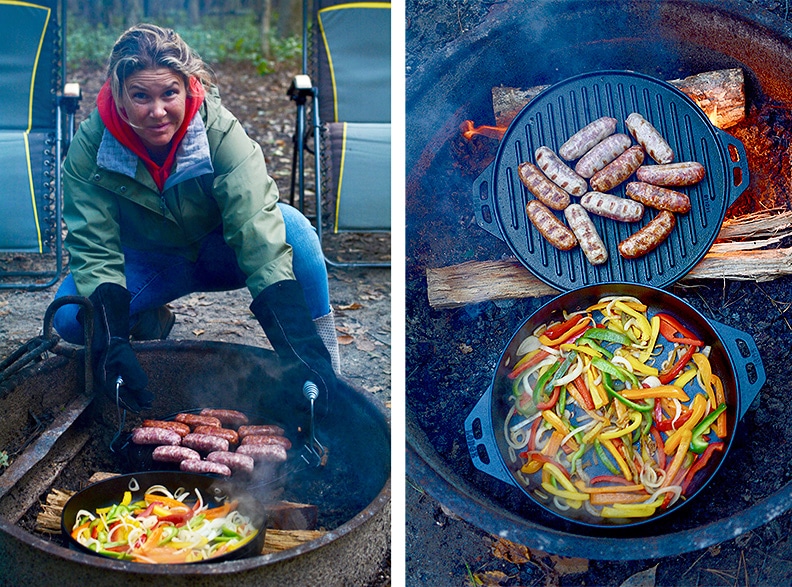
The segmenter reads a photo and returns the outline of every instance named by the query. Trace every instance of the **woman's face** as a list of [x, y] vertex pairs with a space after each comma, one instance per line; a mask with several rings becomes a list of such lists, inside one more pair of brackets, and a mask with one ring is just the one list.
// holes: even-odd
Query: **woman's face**
[[129, 122], [146, 147], [153, 155], [164, 154], [168, 152], [171, 140], [183, 122], [185, 115], [186, 87], [182, 77], [171, 69], [163, 68], [142, 70], [127, 77], [124, 83], [124, 91], [123, 105]]

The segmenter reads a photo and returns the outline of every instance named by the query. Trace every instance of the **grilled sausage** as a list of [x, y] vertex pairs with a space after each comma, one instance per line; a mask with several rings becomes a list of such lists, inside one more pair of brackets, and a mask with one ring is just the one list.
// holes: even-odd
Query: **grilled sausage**
[[671, 163], [674, 159], [674, 152], [658, 130], [639, 113], [634, 112], [629, 115], [625, 121], [625, 125], [634, 138], [657, 163], [664, 164]]
[[537, 200], [530, 200], [526, 205], [526, 212], [530, 220], [544, 238], [554, 247], [560, 250], [569, 250], [575, 247], [577, 243], [574, 233], [543, 204]]
[[244, 438], [245, 436], [259, 434], [272, 435], [270, 434], [278, 435], [282, 435], [286, 432], [280, 426], [268, 424], [270, 425], [253, 425], [241, 426], [237, 431], [240, 438]]
[[180, 470], [186, 472], [203, 473], [216, 474], [228, 477], [232, 475], [231, 469], [225, 465], [207, 460], [201, 460], [189, 459], [180, 462]]
[[178, 422], [182, 422], [192, 427], [200, 425], [222, 426], [220, 420], [215, 417], [210, 416], [206, 416], [190, 413], [178, 413], [174, 419]]
[[283, 446], [275, 444], [269, 445], [261, 445], [250, 444], [240, 446], [235, 453], [251, 456], [255, 462], [266, 462], [273, 463], [284, 462], [288, 459], [286, 450]]
[[155, 448], [152, 453], [152, 457], [154, 461], [175, 463], [179, 463], [184, 460], [193, 459], [201, 460], [200, 454], [196, 451], [188, 447], [180, 446], [160, 445]]
[[229, 443], [226, 439], [211, 435], [195, 433], [190, 433], [181, 440], [183, 446], [186, 446], [204, 454], [215, 451], [229, 451]]
[[640, 167], [644, 160], [644, 152], [641, 146], [636, 145], [629, 148], [620, 155], [614, 160], [592, 176], [589, 181], [592, 190], [602, 192], [606, 192], [617, 186], [626, 180]]
[[194, 433], [203, 434], [220, 437], [228, 441], [230, 445], [235, 445], [239, 443], [239, 437], [237, 432], [231, 429], [212, 426], [199, 425], [195, 427], [193, 431]]
[[242, 446], [253, 444], [261, 445], [278, 444], [282, 446], [287, 450], [291, 449], [292, 445], [291, 441], [284, 436], [276, 435], [249, 435], [242, 439]]
[[177, 433], [182, 437], [191, 432], [189, 425], [180, 422], [161, 420], [155, 420], [147, 419], [142, 422], [142, 427], [152, 427], [168, 429]]
[[638, 180], [655, 185], [669, 187], [680, 187], [694, 185], [702, 181], [705, 175], [705, 168], [701, 163], [693, 161], [682, 162], [659, 165], [655, 165], [641, 166], [636, 172], [636, 176]]
[[182, 438], [179, 434], [171, 430], [155, 427], [139, 427], [132, 430], [132, 443], [142, 445], [180, 445]]
[[601, 117], [587, 125], [572, 135], [559, 149], [558, 153], [564, 160], [571, 161], [579, 158], [594, 147], [595, 145], [614, 133], [616, 129], [617, 119], [609, 117]]
[[618, 246], [619, 253], [624, 257], [628, 259], [633, 259], [638, 258], [652, 251], [670, 235], [676, 223], [674, 215], [670, 212], [664, 210], [642, 228], [622, 241]]
[[562, 210], [570, 203], [570, 195], [547, 178], [537, 166], [529, 162], [523, 162], [518, 167], [518, 174], [522, 182], [535, 197], [550, 208], [557, 210]]
[[576, 196], [582, 196], [586, 191], [588, 186], [585, 179], [581, 177], [572, 169], [563, 162], [552, 150], [545, 146], [541, 146], [535, 152], [535, 158], [538, 166], [550, 180], [570, 194]]
[[604, 244], [586, 210], [579, 204], [572, 204], [565, 209], [564, 214], [567, 221], [578, 241], [583, 252], [590, 263], [594, 265], [604, 264], [608, 258], [608, 254]]
[[254, 461], [251, 456], [234, 452], [224, 451], [217, 451], [209, 453], [206, 457], [207, 461], [218, 463], [228, 467], [234, 473], [242, 473], [249, 474], [253, 472], [254, 466]]
[[691, 207], [691, 203], [689, 197], [684, 193], [642, 182], [631, 182], [627, 184], [625, 192], [628, 197], [652, 208], [678, 213], [686, 213], [690, 211]]
[[631, 140], [627, 135], [619, 133], [609, 136], [596, 145], [581, 158], [577, 163], [574, 170], [581, 176], [585, 178], [590, 178], [598, 171], [602, 169], [608, 164], [619, 156], [631, 146]]
[[248, 424], [249, 420], [246, 414], [237, 410], [205, 408], [201, 410], [200, 415], [214, 417], [218, 419], [223, 426], [228, 426], [235, 429], [240, 426]]
[[644, 211], [644, 207], [641, 203], [631, 199], [624, 198], [611, 194], [596, 192], [593, 191], [586, 194], [581, 198], [580, 203], [588, 212], [614, 220], [624, 222], [635, 222], [642, 218]]

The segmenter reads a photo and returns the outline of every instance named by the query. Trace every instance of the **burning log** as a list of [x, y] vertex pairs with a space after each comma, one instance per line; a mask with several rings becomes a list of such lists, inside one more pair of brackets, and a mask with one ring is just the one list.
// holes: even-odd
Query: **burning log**
[[[777, 213], [757, 213], [726, 221], [719, 235], [718, 242], [707, 254], [681, 281], [686, 282], [704, 279], [721, 279], [767, 281], [792, 273], [792, 248], [764, 249], [760, 248], [792, 234], [792, 212]], [[492, 261], [472, 261], [446, 267], [427, 269], [427, 293], [430, 306], [436, 309], [447, 309], [487, 301], [556, 295], [560, 292], [536, 278], [516, 259]], [[740, 241], [745, 237], [764, 240]]]
[[[738, 68], [705, 72], [681, 79], [669, 80], [668, 82], [690, 97], [704, 112], [716, 127], [724, 129], [735, 125], [744, 120], [746, 113], [746, 103], [743, 71]], [[492, 88], [493, 108], [497, 127], [474, 127], [472, 122], [463, 129], [463, 133], [468, 140], [474, 133], [499, 138], [496, 131], [503, 133], [520, 110], [547, 86], [538, 86], [526, 89], [500, 86]]]

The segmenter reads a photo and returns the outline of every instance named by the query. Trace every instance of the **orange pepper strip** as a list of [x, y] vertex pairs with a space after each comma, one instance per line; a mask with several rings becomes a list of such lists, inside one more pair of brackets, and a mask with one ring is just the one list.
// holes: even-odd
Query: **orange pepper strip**
[[661, 488], [672, 484], [683, 463], [688, 452], [689, 446], [692, 439], [692, 431], [687, 429], [681, 431], [680, 437], [674, 458], [666, 472], [666, 476], [661, 486]]
[[640, 493], [616, 492], [591, 494], [590, 503], [593, 505], [612, 505], [618, 503], [640, 503], [645, 501], [651, 496], [645, 492]]
[[[727, 432], [727, 416], [725, 411], [717, 418], [714, 430], [716, 435], [721, 439], [725, 439]], [[715, 390], [715, 395], [718, 405], [726, 402], [722, 380], [718, 376], [713, 374], [712, 379]]]
[[156, 547], [145, 553], [132, 552], [133, 562], [144, 563], [174, 564], [186, 562], [188, 550], [180, 553], [172, 548], [164, 547]]
[[550, 439], [543, 449], [541, 450], [541, 454], [549, 456], [555, 457], [561, 447], [561, 440], [563, 440], [564, 435], [558, 431], [554, 430], [551, 435]]
[[617, 462], [626, 480], [631, 481], [633, 478], [632, 472], [620, 452], [616, 448], [610, 439], [601, 439], [600, 442], [611, 454]]
[[661, 386], [646, 388], [638, 388], [626, 389], [621, 391], [622, 396], [631, 400], [653, 398], [662, 398], [677, 399], [684, 402], [689, 401], [689, 397], [682, 388], [672, 385], [661, 385]]
[[666, 439], [665, 444], [664, 451], [666, 455], [672, 455], [680, 444], [683, 432], [690, 432], [692, 436], [692, 430], [704, 416], [708, 403], [708, 401], [703, 394], [697, 394], [693, 400], [692, 413], [689, 419]]
[[710, 409], [715, 410], [718, 405], [713, 388], [712, 379], [712, 372], [710, 363], [707, 357], [701, 353], [693, 353], [692, 358], [699, 370], [699, 375], [703, 382], [704, 390], [706, 391], [710, 404]]
[[581, 333], [590, 327], [588, 320], [582, 320], [569, 330], [555, 339], [551, 339], [544, 335], [540, 335], [539, 338], [540, 343], [549, 347], [554, 347], [559, 345]]
[[584, 486], [579, 487], [580, 491], [582, 492], [594, 494], [595, 493], [609, 493], [630, 492], [645, 491], [645, 487], [640, 484], [636, 484], [632, 485], [614, 485], [590, 487]]
[[[157, 494], [145, 494], [144, 497], [145, 502], [149, 505], [152, 503], [159, 502], [164, 505], [170, 508], [186, 509], [190, 509], [190, 507], [184, 503], [166, 496]], [[172, 512], [175, 513], [182, 513], [180, 512]]]
[[78, 537], [81, 532], [90, 526], [91, 522], [91, 520], [89, 520], [86, 522], [74, 529], [71, 535], [73, 539], [77, 540]]
[[[568, 389], [575, 399], [578, 400], [577, 394], [580, 396], [579, 403], [587, 410], [593, 411], [595, 407], [592, 396], [586, 384], [582, 374], [572, 381], [573, 386], [568, 386]], [[573, 387], [576, 393], [572, 392]]]
[[237, 501], [225, 502], [222, 506], [214, 508], [209, 509], [204, 512], [206, 519], [214, 519], [228, 515], [229, 512], [237, 508], [238, 503]]

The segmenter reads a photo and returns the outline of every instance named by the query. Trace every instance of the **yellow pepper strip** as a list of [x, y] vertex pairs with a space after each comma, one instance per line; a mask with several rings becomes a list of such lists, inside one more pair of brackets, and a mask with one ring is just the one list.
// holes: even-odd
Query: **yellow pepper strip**
[[703, 394], [697, 394], [693, 400], [692, 409], [692, 414], [688, 420], [666, 439], [665, 446], [665, 454], [670, 455], [674, 453], [679, 445], [684, 431], [692, 432], [692, 430], [704, 416], [708, 402]]
[[[639, 312], [646, 312], [648, 307], [644, 304], [631, 300], [623, 299], [618, 302], [628, 306], [634, 309]], [[585, 310], [590, 313], [596, 311], [600, 311], [606, 308], [613, 303], [613, 299], [608, 301], [599, 302], [589, 307]]]
[[[727, 432], [727, 416], [725, 411], [718, 418], [714, 427], [715, 434], [721, 439], [725, 439]], [[725, 398], [723, 384], [721, 380], [718, 376], [713, 374], [712, 379], [714, 383], [716, 400], [720, 403], [725, 403]]]
[[550, 483], [542, 483], [542, 487], [549, 493], [572, 501], [585, 501], [589, 500], [589, 495], [581, 492], [575, 491], [562, 490], [555, 487]]
[[632, 510], [642, 508], [642, 507], [655, 509], [661, 505], [664, 501], [664, 497], [661, 497], [653, 502], [638, 504], [614, 504], [614, 508], [621, 510]]
[[132, 499], [132, 493], [129, 491], [125, 491], [123, 497], [121, 504], [122, 505], [127, 506], [131, 503]]
[[712, 372], [710, 363], [707, 357], [701, 353], [694, 353], [691, 358], [699, 369], [699, 374], [704, 386], [703, 389], [706, 392], [710, 402], [710, 406], [712, 410], [716, 409], [718, 404], [714, 392], [712, 382]]
[[641, 340], [648, 342], [651, 338], [652, 332], [652, 328], [646, 316], [641, 312], [637, 311], [621, 301], [616, 301], [613, 306], [636, 319], [636, 323], [641, 333]]
[[637, 372], [645, 375], [656, 376], [659, 374], [659, 370], [657, 368], [647, 365], [643, 362], [637, 358], [628, 353], [620, 353], [618, 354], [628, 361], [633, 368], [635, 372]]
[[589, 321], [584, 319], [569, 330], [555, 339], [550, 339], [545, 335], [543, 334], [538, 337], [541, 344], [550, 347], [556, 346], [577, 334], [582, 332], [590, 327]]
[[615, 447], [610, 439], [604, 438], [606, 439], [601, 439], [601, 444], [609, 451], [616, 461], [622, 471], [623, 475], [627, 481], [631, 481], [633, 478], [632, 473], [630, 469], [619, 451]]
[[[646, 506], [641, 506], [635, 509], [627, 510], [620, 508], [616, 508], [615, 505], [603, 507], [600, 513], [603, 518], [646, 518], [651, 516], [656, 512], [656, 507]], [[640, 505], [638, 504], [623, 504], [626, 505]]]
[[672, 484], [684, 461], [688, 451], [692, 437], [692, 430], [683, 430], [681, 436], [674, 458], [666, 473], [666, 477], [661, 485], [661, 488]]
[[660, 318], [657, 316], [653, 316], [650, 322], [651, 330], [651, 335], [646, 348], [640, 353], [639, 357], [640, 363], [645, 363], [651, 356], [659, 334], [660, 324]]
[[[542, 413], [542, 417], [558, 432], [562, 435], [562, 438], [569, 434], [570, 430], [567, 426], [556, 413], [550, 410], [544, 410]], [[574, 438], [570, 438], [565, 445], [566, 446], [573, 451], [577, 451], [578, 445]]]
[[528, 362], [543, 349], [536, 349], [529, 352], [521, 357], [519, 361], [512, 367], [512, 370], [516, 369], [524, 364]]
[[683, 389], [675, 385], [661, 385], [661, 386], [646, 388], [626, 389], [621, 392], [622, 396], [628, 399], [633, 400], [651, 398], [662, 398], [677, 399], [686, 403], [690, 399]]
[[570, 343], [565, 343], [560, 345], [560, 349], [567, 352], [571, 351], [575, 351], [590, 356], [600, 357], [603, 355], [598, 351], [588, 346], [582, 346]]
[[636, 411], [632, 413], [630, 418], [631, 422], [626, 428], [604, 432], [599, 435], [600, 441], [607, 439], [611, 439], [630, 434], [639, 427], [642, 421], [642, 417], [641, 413]]
[[601, 429], [605, 426], [606, 422], [600, 421], [582, 437], [582, 444], [589, 444], [598, 436]]
[[578, 487], [580, 491], [591, 494], [598, 493], [634, 492], [645, 491], [646, 489], [643, 485], [639, 484], [631, 485], [609, 485], [605, 486], [601, 485], [589, 487], [590, 486], [584, 486], [582, 482]]
[[[555, 464], [547, 462], [543, 464], [543, 472], [547, 472], [552, 477], [566, 490], [572, 492], [579, 493], [572, 483], [561, 471]], [[575, 498], [578, 499], [585, 499], [585, 497]]]
[[692, 366], [684, 371], [673, 383], [673, 385], [679, 387], [684, 388], [696, 375], [699, 370]]
[[538, 472], [542, 465], [540, 461], [532, 459], [521, 467], [521, 472], [525, 474], [532, 474]]

